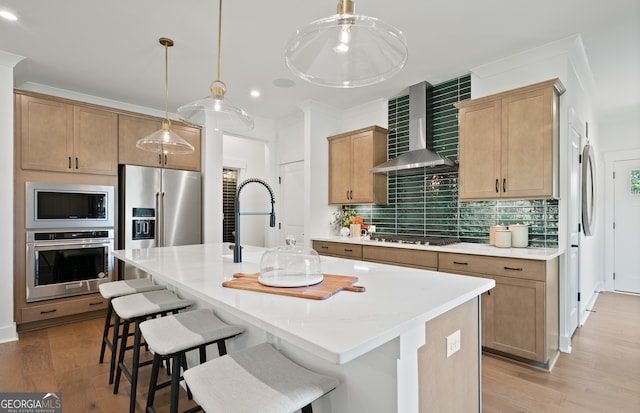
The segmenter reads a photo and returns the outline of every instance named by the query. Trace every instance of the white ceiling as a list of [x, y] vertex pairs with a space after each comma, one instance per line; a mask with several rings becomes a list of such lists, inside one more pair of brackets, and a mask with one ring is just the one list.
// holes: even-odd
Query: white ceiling
[[[640, 0], [356, 0], [356, 14], [377, 17], [405, 32], [409, 49], [409, 62], [398, 75], [381, 84], [355, 89], [338, 89], [315, 86], [295, 77], [285, 66], [283, 54], [284, 46], [296, 29], [314, 20], [335, 14], [337, 0], [228, 0], [223, 3], [222, 64], [221, 78], [228, 86], [227, 98], [253, 116], [278, 119], [289, 114], [303, 101], [311, 99], [345, 109], [375, 99], [393, 97], [405, 92], [408, 86], [423, 80], [435, 84], [467, 73], [470, 68], [576, 34], [581, 34], [597, 90], [597, 116], [601, 118], [619, 109], [640, 108]], [[63, 0], [0, 0], [0, 8], [8, 8], [20, 14], [19, 22], [0, 21], [0, 50], [27, 57], [16, 68], [16, 86], [32, 82], [156, 109], [164, 110], [164, 49], [157, 41], [162, 36], [173, 38], [175, 46], [169, 50], [169, 109], [172, 113], [181, 105], [207, 95], [210, 82], [216, 78], [218, 0]], [[277, 79], [289, 79], [295, 83], [292, 88], [279, 88], [272, 83]], [[262, 95], [258, 100], [248, 96], [251, 88], [260, 88]]]

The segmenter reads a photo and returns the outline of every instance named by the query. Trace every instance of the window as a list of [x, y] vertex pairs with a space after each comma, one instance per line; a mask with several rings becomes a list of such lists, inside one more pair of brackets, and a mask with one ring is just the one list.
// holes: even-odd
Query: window
[[630, 173], [630, 194], [633, 195], [640, 195], [640, 170], [631, 170]]

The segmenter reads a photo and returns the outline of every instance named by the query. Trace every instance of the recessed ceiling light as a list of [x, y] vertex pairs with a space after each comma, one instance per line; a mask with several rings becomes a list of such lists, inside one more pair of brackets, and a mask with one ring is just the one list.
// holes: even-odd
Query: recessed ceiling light
[[13, 21], [17, 21], [18, 20], [18, 16], [13, 12], [5, 9], [4, 10], [0, 10], [0, 17], [1, 17], [7, 20]]
[[255, 98], [259, 97], [261, 94], [259, 90], [255, 89], [254, 89], [250, 91], [250, 95]]

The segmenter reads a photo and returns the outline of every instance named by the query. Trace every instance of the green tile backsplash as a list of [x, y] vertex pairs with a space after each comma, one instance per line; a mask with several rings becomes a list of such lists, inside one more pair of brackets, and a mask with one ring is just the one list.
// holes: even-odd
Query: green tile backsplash
[[[464, 242], [489, 243], [489, 227], [493, 225], [507, 225], [515, 223], [529, 223], [529, 246], [534, 247], [558, 247], [558, 200], [525, 200], [458, 202], [458, 173], [454, 172], [432, 175], [424, 168], [389, 173], [389, 205], [360, 205], [355, 207], [358, 214], [364, 217], [365, 223], [376, 225], [378, 233], [410, 235], [458, 237]], [[471, 83], [469, 74], [434, 86], [433, 88], [433, 150], [450, 159], [458, 161], [458, 129], [457, 110], [452, 104], [471, 97]], [[389, 159], [409, 150], [409, 95], [391, 99], [388, 108], [389, 137], [388, 142]]]

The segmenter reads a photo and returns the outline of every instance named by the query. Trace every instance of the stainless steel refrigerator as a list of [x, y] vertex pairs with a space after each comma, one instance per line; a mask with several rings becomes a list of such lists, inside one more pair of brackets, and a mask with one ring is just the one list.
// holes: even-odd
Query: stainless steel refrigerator
[[[202, 240], [201, 210], [202, 200], [201, 174], [198, 172], [126, 165], [120, 168], [119, 203], [119, 249], [125, 249], [200, 244]], [[149, 277], [135, 267], [121, 264], [119, 269], [120, 279]]]

